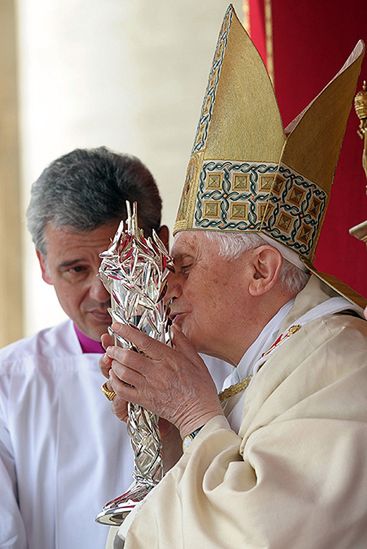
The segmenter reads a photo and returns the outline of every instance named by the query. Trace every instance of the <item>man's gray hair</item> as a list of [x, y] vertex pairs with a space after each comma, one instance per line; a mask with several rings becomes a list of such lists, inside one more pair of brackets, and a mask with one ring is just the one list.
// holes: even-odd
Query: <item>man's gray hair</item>
[[[270, 245], [260, 235], [252, 233], [241, 234], [235, 233], [222, 233], [211, 231], [205, 231], [206, 237], [211, 241], [217, 243], [220, 256], [230, 259], [238, 258], [243, 252], [265, 245]], [[283, 288], [295, 294], [301, 291], [306, 284], [309, 278], [309, 274], [303, 271], [282, 257], [283, 260], [279, 275], [279, 279]]]
[[103, 147], [93, 149], [76, 149], [52, 162], [42, 173], [32, 186], [30, 203], [27, 212], [27, 225], [35, 245], [44, 255], [46, 254], [45, 229], [47, 224], [51, 223], [56, 227], [69, 227], [77, 231], [90, 231], [108, 223], [126, 218], [126, 200], [138, 203], [139, 223], [147, 235], [160, 227], [162, 203], [156, 183], [151, 173], [138, 158], [125, 154], [117, 154]]

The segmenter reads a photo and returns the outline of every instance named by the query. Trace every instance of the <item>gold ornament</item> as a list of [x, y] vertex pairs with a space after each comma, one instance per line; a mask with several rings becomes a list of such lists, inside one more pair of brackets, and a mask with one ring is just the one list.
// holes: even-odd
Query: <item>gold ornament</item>
[[218, 396], [220, 401], [223, 402], [225, 401], [231, 397], [241, 392], [247, 388], [252, 378], [252, 375], [249, 375], [236, 384], [230, 386], [219, 393]]
[[113, 401], [116, 396], [116, 393], [112, 390], [108, 388], [107, 383], [106, 381], [101, 387], [101, 390], [102, 392], [106, 397], [109, 401]]
[[[364, 80], [362, 90], [356, 94], [354, 102], [356, 113], [360, 121], [360, 124], [357, 132], [363, 141], [362, 164], [366, 176], [367, 178], [367, 99], [366, 82]], [[367, 220], [353, 227], [349, 230], [350, 234], [367, 244]], [[367, 185], [366, 187], [366, 196], [367, 194]]]

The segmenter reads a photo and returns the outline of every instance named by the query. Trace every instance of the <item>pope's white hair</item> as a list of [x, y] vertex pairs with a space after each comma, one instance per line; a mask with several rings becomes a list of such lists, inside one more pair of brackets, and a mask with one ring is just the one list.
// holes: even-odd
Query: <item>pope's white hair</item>
[[[201, 231], [209, 241], [217, 243], [218, 247], [218, 252], [220, 256], [230, 259], [235, 259], [245, 252], [263, 245], [270, 245], [260, 235], [252, 233], [241, 234], [237, 233], [222, 233], [211, 231]], [[310, 275], [306, 272], [297, 267], [291, 263], [282, 256], [282, 265], [279, 274], [279, 279], [284, 289], [292, 293], [296, 294], [302, 290], [306, 284]]]

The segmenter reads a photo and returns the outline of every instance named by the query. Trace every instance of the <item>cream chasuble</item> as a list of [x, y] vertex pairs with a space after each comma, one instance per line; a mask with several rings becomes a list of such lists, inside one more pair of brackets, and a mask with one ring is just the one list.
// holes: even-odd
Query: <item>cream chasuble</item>
[[[136, 514], [127, 535], [124, 549], [151, 548], [257, 548], [328, 549], [365, 548], [367, 538], [367, 513], [366, 509], [367, 475], [367, 323], [349, 314], [327, 314], [309, 322], [271, 353], [246, 390], [241, 425], [238, 433], [232, 430], [226, 418], [219, 415], [208, 422], [176, 465], [150, 494]], [[312, 276], [305, 289], [299, 293], [292, 308], [283, 320], [280, 331], [284, 330], [311, 309], [335, 295]]]

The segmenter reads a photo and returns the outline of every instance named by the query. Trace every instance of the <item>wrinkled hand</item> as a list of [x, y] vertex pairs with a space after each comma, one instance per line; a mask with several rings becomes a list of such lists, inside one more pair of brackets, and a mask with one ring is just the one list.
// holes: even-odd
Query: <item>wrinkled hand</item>
[[131, 343], [144, 354], [114, 346], [107, 346], [105, 357], [101, 359], [101, 368], [105, 375], [109, 374], [109, 384], [117, 395], [113, 401], [114, 412], [119, 411], [121, 419], [122, 403], [130, 402], [138, 404], [167, 420], [178, 428], [182, 438], [215, 416], [223, 414], [214, 383], [204, 363], [190, 343], [180, 331], [174, 329], [173, 348], [153, 339], [136, 329], [119, 323], [113, 323], [112, 330]]
[[[112, 410], [116, 417], [122, 421], [127, 422], [128, 420], [128, 402], [123, 398], [121, 398], [116, 392], [116, 396], [111, 402]], [[114, 390], [112, 379], [110, 379], [111, 375], [112, 360], [106, 353], [101, 358], [99, 364], [103, 375], [108, 379], [107, 386], [109, 390]], [[173, 431], [175, 430], [174, 426], [163, 418], [159, 418], [159, 428], [162, 441], [174, 437]], [[114, 345], [114, 338], [107, 333], [102, 335], [101, 342], [105, 350], [110, 346]]]

